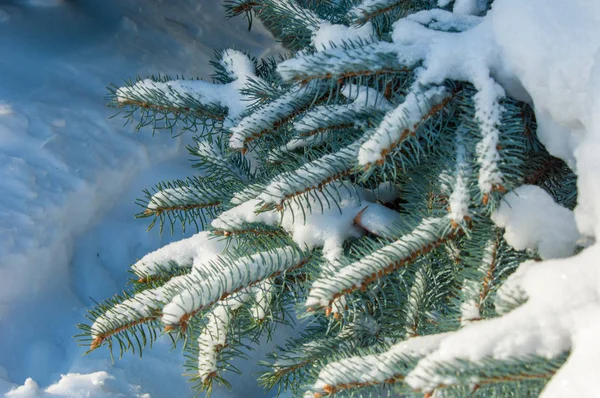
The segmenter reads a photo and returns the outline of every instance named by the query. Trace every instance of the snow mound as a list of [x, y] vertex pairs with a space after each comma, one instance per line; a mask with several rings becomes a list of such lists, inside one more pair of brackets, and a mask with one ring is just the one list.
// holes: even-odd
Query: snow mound
[[51, 398], [55, 397], [72, 398], [125, 398], [129, 397], [150, 398], [150, 394], [145, 394], [139, 393], [140, 387], [128, 385], [119, 385], [115, 383], [115, 378], [106, 372], [102, 371], [89, 374], [70, 373], [62, 376], [58, 382], [42, 390], [33, 379], [28, 378], [22, 386], [17, 387], [6, 393], [5, 398]]

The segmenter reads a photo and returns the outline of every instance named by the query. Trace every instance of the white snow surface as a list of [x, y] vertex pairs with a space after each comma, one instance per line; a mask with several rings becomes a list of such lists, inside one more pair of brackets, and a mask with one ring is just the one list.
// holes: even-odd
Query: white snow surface
[[492, 215], [492, 219], [497, 226], [505, 229], [504, 237], [508, 244], [518, 250], [532, 249], [538, 252], [543, 259], [567, 257], [573, 255], [577, 244], [581, 237], [576, 225], [574, 215], [572, 211], [556, 203], [550, 195], [540, 187], [531, 185], [523, 185], [504, 196], [502, 204], [496, 212]]
[[[257, 25], [250, 35], [243, 19], [226, 20], [219, 2], [149, 0], [142, 5], [132, 0], [31, 1], [0, 1], [0, 275], [0, 396], [19, 397], [190, 397], [194, 395], [182, 372], [183, 355], [170, 351], [170, 342], [160, 340], [144, 354], [143, 361], [131, 353], [112, 365], [106, 349], [81, 357], [86, 348], [78, 346], [72, 337], [79, 332], [74, 325], [85, 321], [84, 312], [97, 300], [108, 298], [125, 287], [130, 263], [181, 235], [159, 237], [157, 231], [146, 233], [147, 221], [133, 219], [132, 215], [141, 210], [132, 202], [143, 195], [141, 191], [163, 180], [181, 178], [191, 172], [184, 147], [187, 137], [171, 138], [168, 133], [153, 136], [147, 131], [137, 134], [118, 117], [111, 120], [112, 110], [105, 109], [106, 85], [128, 78], [159, 73], [209, 78], [213, 50], [234, 45], [248, 49], [257, 57], [272, 47], [269, 35]], [[216, 397], [261, 394], [263, 389], [255, 385], [251, 370], [233, 379], [234, 390], [217, 389]]]

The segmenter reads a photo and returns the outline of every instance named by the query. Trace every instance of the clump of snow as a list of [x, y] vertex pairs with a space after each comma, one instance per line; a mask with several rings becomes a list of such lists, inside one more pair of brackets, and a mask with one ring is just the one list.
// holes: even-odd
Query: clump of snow
[[476, 15], [482, 11], [479, 5], [479, 0], [455, 0], [453, 7], [453, 12], [457, 14], [472, 15]]
[[[273, 226], [279, 225], [287, 231], [299, 246], [308, 248], [323, 247], [324, 256], [332, 261], [341, 256], [343, 242], [350, 237], [360, 237], [364, 233], [363, 229], [356, 225], [355, 219], [359, 213], [364, 212], [363, 227], [375, 233], [385, 234], [390, 232], [391, 226], [384, 221], [400, 221], [398, 213], [374, 202], [378, 197], [381, 190], [381, 199], [389, 200], [397, 196], [398, 192], [394, 186], [386, 182], [373, 192], [357, 187], [346, 181], [330, 183], [321, 190], [317, 190], [296, 200], [286, 201], [284, 206], [279, 210], [260, 211], [265, 199], [270, 200], [270, 196], [265, 194], [257, 199], [251, 199], [223, 213], [212, 222], [212, 226], [219, 230], [231, 231], [243, 227], [244, 223], [260, 222]], [[272, 188], [273, 194], [280, 194], [281, 189]]]
[[375, 33], [374, 28], [371, 22], [367, 22], [361, 26], [349, 26], [337, 24], [332, 24], [327, 21], [323, 21], [318, 30], [314, 31], [312, 37], [312, 43], [317, 50], [318, 51], [338, 45], [342, 45], [345, 43], [361, 41], [371, 41]]
[[497, 226], [505, 229], [504, 237], [508, 244], [517, 250], [533, 249], [537, 251], [543, 259], [567, 257], [573, 255], [575, 249], [580, 238], [580, 234], [576, 225], [574, 215], [572, 211], [556, 203], [550, 195], [540, 187], [531, 185], [524, 185], [507, 194], [503, 198], [502, 204], [492, 215], [492, 219]]
[[208, 260], [222, 252], [226, 245], [225, 240], [216, 238], [207, 232], [200, 232], [188, 238], [173, 242], [153, 252], [149, 253], [132, 265], [132, 269], [137, 275], [142, 277], [152, 275], [158, 271], [167, 269], [172, 264], [179, 267], [191, 267], [195, 262]]

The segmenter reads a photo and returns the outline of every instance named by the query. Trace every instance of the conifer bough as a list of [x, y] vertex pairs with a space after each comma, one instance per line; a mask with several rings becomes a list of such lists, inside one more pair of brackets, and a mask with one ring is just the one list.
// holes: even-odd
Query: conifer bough
[[[293, 315], [308, 320], [286, 344], [273, 350], [259, 380], [266, 387], [310, 397], [341, 394], [455, 397], [556, 396], [556, 390], [546, 386], [571, 353], [580, 331], [564, 314], [578, 314], [594, 291], [582, 272], [570, 277], [584, 288], [561, 284], [562, 263], [554, 258], [570, 257], [585, 245], [573, 217], [575, 175], [565, 163], [549, 154], [535, 135], [537, 127], [532, 107], [509, 96], [496, 76], [507, 77], [494, 24], [506, 17], [514, 0], [478, 1], [369, 0], [333, 1], [291, 0], [228, 0], [227, 14], [259, 18], [292, 52], [281, 61], [256, 59], [231, 48], [216, 53], [214, 81], [159, 78], [140, 79], [112, 90], [112, 105], [153, 128], [182, 128], [195, 136], [189, 150], [197, 172], [176, 181], [160, 183], [139, 202], [144, 208], [140, 215], [171, 226], [194, 224], [201, 232], [149, 254], [132, 266], [135, 277], [131, 291], [99, 304], [89, 313], [90, 325], [81, 325], [81, 339], [93, 348], [118, 343], [120, 351], [142, 349], [164, 333], [189, 352], [187, 366], [197, 389], [210, 392], [214, 383], [225, 383], [230, 362]], [[538, 278], [570, 298], [558, 304], [535, 282]], [[581, 269], [592, 269], [584, 260], [594, 254], [584, 250]], [[578, 383], [573, 391], [588, 391]]]

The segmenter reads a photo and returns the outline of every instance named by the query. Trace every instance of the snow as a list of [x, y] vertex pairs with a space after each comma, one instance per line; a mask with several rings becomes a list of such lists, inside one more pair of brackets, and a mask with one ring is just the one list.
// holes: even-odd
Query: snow
[[467, 217], [469, 217], [469, 210], [470, 198], [468, 188], [468, 182], [470, 171], [467, 163], [466, 152], [463, 135], [466, 132], [462, 129], [458, 129], [457, 132], [455, 141], [456, 149], [456, 165], [454, 186], [452, 192], [449, 197], [450, 213], [451, 219], [456, 223], [460, 223]]
[[474, 15], [478, 14], [481, 11], [478, 4], [478, 0], [455, 0], [453, 8], [453, 12], [457, 14]]
[[[191, 394], [178, 377], [180, 357], [167, 354], [169, 345], [160, 341], [141, 367], [129, 359], [112, 368], [103, 355], [79, 359], [80, 350], [73, 348], [71, 325], [80, 320], [90, 297], [107, 297], [125, 284], [125, 265], [160, 244], [156, 239], [150, 243], [140, 229], [122, 221], [124, 205], [115, 206], [130, 186], [157, 179], [159, 172], [179, 177], [184, 167], [171, 159], [181, 158], [183, 140], [132, 134], [106, 120], [107, 113], [100, 110], [104, 84], [136, 73], [173, 72], [196, 75], [198, 65], [207, 65], [208, 54], [198, 55], [198, 46], [214, 47], [218, 43], [200, 44], [190, 38], [221, 38], [212, 32], [217, 19], [211, 17], [204, 3], [183, 11], [177, 7], [137, 9], [128, 1], [110, 8], [91, 0], [79, 9], [68, 2], [44, 9], [0, 5], [0, 52], [0, 69], [4, 77], [0, 92], [0, 192], [0, 232], [7, 237], [0, 242], [0, 328], [4, 331], [0, 343], [1, 389], [25, 396], [100, 394], [183, 396]], [[437, 10], [420, 12], [396, 22], [391, 43], [377, 43], [347, 52], [338, 47], [328, 61], [323, 52], [282, 63], [278, 68], [285, 80], [319, 66], [359, 71], [365, 51], [382, 67], [390, 65], [383, 53], [393, 50], [399, 63], [411, 67], [423, 61], [412, 92], [398, 110], [390, 111], [385, 119], [409, 128], [443, 95], [439, 86], [447, 79], [471, 82], [476, 89], [475, 104], [481, 139], [477, 147], [479, 189], [484, 193], [501, 188], [503, 177], [498, 168], [498, 126], [503, 110], [499, 102], [507, 93], [534, 105], [540, 138], [551, 153], [566, 160], [578, 175], [578, 203], [573, 215], [536, 187], [521, 187], [508, 194], [494, 218], [514, 247], [536, 249], [545, 261], [523, 263], [499, 292], [520, 292], [527, 302], [498, 318], [466, 324], [457, 331], [440, 337], [405, 380], [412, 388], [428, 391], [453, 381], [434, 374], [437, 365], [455, 360], [505, 359], [530, 354], [552, 357], [570, 350], [570, 357], [542, 392], [543, 397], [594, 396], [599, 389], [600, 279], [598, 264], [600, 246], [597, 242], [568, 258], [581, 234], [595, 241], [600, 235], [600, 11], [596, 0], [496, 0], [492, 10], [483, 18], [473, 17], [478, 1], [456, 0], [452, 12]], [[226, 229], [240, 220], [283, 224], [298, 243], [324, 247], [332, 262], [338, 259], [343, 239], [363, 233], [353, 221], [369, 202], [366, 194], [338, 188], [342, 208], [307, 214], [305, 224], [287, 221], [285, 212], [254, 213], [258, 204], [282, 201], [280, 188], [294, 194], [296, 188], [275, 180], [267, 197], [244, 203], [226, 213], [212, 225]], [[336, 293], [353, 288], [382, 269], [378, 252], [344, 268], [338, 279], [318, 278], [310, 291], [307, 306], [330, 306]], [[273, 127], [274, 120], [294, 114], [287, 97], [242, 120], [233, 129], [231, 146], [242, 150], [249, 139]], [[382, 152], [401, 137], [403, 129], [388, 136], [389, 130], [376, 132], [356, 153], [361, 165], [382, 161]], [[401, 257], [409, 255], [413, 240], [430, 240], [443, 221], [424, 220], [414, 233], [389, 246]], [[315, 45], [365, 35], [369, 31], [322, 25], [314, 30]], [[237, 78], [231, 85], [240, 84], [253, 71], [236, 52], [224, 60]], [[220, 101], [240, 117], [244, 109], [233, 89], [230, 93], [210, 94], [210, 101]], [[174, 84], [190, 93], [211, 91], [207, 83]], [[246, 282], [276, 269], [259, 270], [244, 262]], [[379, 380], [385, 375], [372, 366], [357, 376]], [[158, 371], [170, 382], [141, 382]], [[298, 92], [286, 93], [301, 103], [314, 99]], [[119, 380], [117, 389], [103, 391], [113, 377]], [[207, 287], [203, 301], [219, 296]], [[239, 286], [228, 279], [220, 281], [226, 289]], [[385, 1], [369, 0], [362, 5], [375, 6]], [[465, 314], [476, 315], [473, 307], [464, 309]], [[257, 49], [257, 43], [248, 38], [246, 44]], [[167, 161], [168, 167], [150, 167]], [[40, 388], [35, 379], [50, 387]]]
[[[598, 87], [600, 80], [600, 9], [595, 1], [496, 0], [491, 12], [473, 29], [447, 38], [446, 49], [435, 47], [446, 40], [407, 22], [399, 22], [394, 33], [394, 42], [412, 46], [414, 35], [427, 39], [424, 55], [426, 71], [421, 74], [422, 83], [436, 83], [443, 76], [472, 82], [483, 96], [478, 101], [482, 131], [489, 141], [478, 152], [489, 155], [480, 158], [483, 166], [494, 163], [492, 144], [496, 134], [497, 102], [503, 92], [491, 78], [496, 79], [511, 94], [533, 104], [540, 127], [539, 136], [550, 151], [568, 162], [578, 174], [578, 199], [574, 224], [572, 212], [557, 205], [541, 188], [524, 186], [505, 196], [505, 201], [494, 216], [497, 223], [506, 227], [506, 237], [515, 248], [534, 248], [545, 258], [569, 256], [574, 249], [580, 233], [597, 239], [600, 232], [600, 185], [598, 181], [600, 138]], [[435, 375], [436, 367], [459, 359], [477, 361], [486, 358], [506, 359], [535, 354], [549, 358], [570, 350], [570, 356], [543, 391], [541, 397], [594, 396], [598, 389], [598, 344], [595, 338], [600, 332], [600, 297], [598, 268], [599, 244], [595, 243], [575, 255], [566, 258], [524, 263], [500, 290], [502, 298], [508, 292], [517, 292], [527, 302], [498, 318], [469, 324], [442, 341], [439, 348], [421, 360], [405, 380], [412, 388], [430, 391], [440, 384], [450, 384], [452, 377]], [[449, 49], [455, 54], [460, 46], [460, 58], [450, 54]]]
[[412, 232], [364, 257], [335, 271], [335, 275], [322, 275], [312, 283], [305, 305], [310, 308], [322, 307], [329, 308], [334, 299], [359, 289], [364, 283], [368, 283], [376, 277], [384, 275], [407, 263], [417, 250], [424, 254], [434, 246], [436, 241], [440, 241], [451, 235], [452, 231], [449, 227], [449, 220], [442, 218], [429, 218], [422, 221]]
[[240, 307], [250, 298], [247, 292], [241, 292], [217, 304], [206, 317], [207, 321], [205, 328], [197, 339], [199, 348], [198, 365], [198, 374], [203, 382], [217, 371], [218, 351], [226, 346], [228, 329], [231, 318], [231, 312]]
[[6, 398], [50, 398], [54, 397], [75, 398], [121, 398], [131, 396], [142, 398], [150, 398], [149, 394], [139, 393], [140, 387], [132, 385], [122, 384], [115, 383], [115, 377], [104, 371], [87, 374], [72, 373], [65, 375], [61, 375], [61, 379], [56, 383], [42, 390], [36, 382], [32, 379], [28, 378], [23, 385], [16, 388], [10, 391], [6, 394]]
[[243, 150], [246, 146], [248, 142], [274, 128], [276, 123], [292, 116], [302, 108], [310, 103], [315, 99], [316, 91], [314, 86], [310, 85], [304, 87], [294, 86], [287, 92], [275, 100], [258, 109], [242, 119], [231, 129], [230, 146], [233, 149]]
[[152, 252], [147, 254], [132, 265], [132, 269], [138, 276], [143, 277], [152, 275], [162, 270], [166, 270], [169, 265], [174, 264], [180, 267], [190, 267], [195, 263], [208, 260], [221, 253], [226, 246], [226, 242], [222, 239], [216, 238], [207, 232], [199, 232], [191, 237], [173, 242]]
[[[325, 56], [318, 53], [283, 62], [278, 69], [286, 80], [296, 75], [309, 79], [309, 71], [322, 65], [334, 75], [355, 70], [354, 58], [362, 58], [361, 50], [378, 49], [374, 64], [383, 65], [381, 52], [394, 51], [400, 64], [411, 67], [422, 61], [412, 92], [398, 110], [389, 111], [384, 122], [359, 149], [358, 160], [361, 165], [382, 161], [388, 148], [400, 138], [403, 130], [419, 119], [427, 108], [417, 101], [417, 94], [433, 90], [447, 79], [470, 82], [478, 92], [474, 98], [481, 140], [475, 148], [479, 168], [478, 185], [484, 196], [494, 190], [503, 191], [503, 176], [498, 166], [501, 160], [498, 153], [499, 125], [503, 110], [500, 101], [507, 93], [533, 105], [538, 122], [540, 139], [550, 152], [566, 161], [578, 175], [578, 204], [573, 212], [557, 204], [539, 187], [523, 186], [509, 193], [493, 217], [498, 226], [505, 228], [505, 238], [514, 248], [536, 250], [545, 261], [524, 263], [499, 291], [499, 300], [509, 301], [513, 293], [526, 302], [498, 318], [476, 322], [464, 322], [461, 329], [446, 336], [438, 347], [423, 358], [405, 380], [414, 389], [431, 392], [437, 385], [453, 383], [453, 376], [437, 376], [435, 369], [457, 360], [479, 361], [485, 358], [506, 359], [536, 354], [548, 358], [570, 351], [570, 357], [542, 393], [542, 397], [594, 396], [598, 389], [598, 344], [595, 338], [600, 332], [600, 290], [597, 260], [600, 254], [600, 244], [592, 243], [576, 255], [572, 254], [587, 236], [591, 243], [600, 237], [600, 157], [600, 8], [596, 1], [496, 0], [491, 11], [483, 18], [464, 14], [478, 14], [481, 2], [469, 0], [454, 1], [453, 12], [434, 10], [418, 12], [394, 23], [391, 46], [377, 42], [362, 49], [323, 51], [338, 64], [330, 66]], [[367, 263], [375, 254], [343, 268], [333, 277], [325, 275], [314, 282], [306, 305], [328, 307], [337, 296], [358, 287], [363, 279], [380, 271], [377, 265]], [[466, 213], [461, 172], [457, 170], [458, 184], [453, 192], [451, 215], [456, 218]], [[388, 4], [386, 0], [366, 0], [353, 11], [359, 18], [367, 8]], [[371, 380], [358, 358], [353, 371], [358, 382]], [[477, 302], [468, 302], [462, 310], [467, 319], [478, 317]], [[477, 293], [466, 285], [464, 294]], [[336, 371], [335, 377], [344, 377], [347, 373]], [[440, 6], [449, 6], [449, 1], [439, 1]]]
[[572, 211], [556, 203], [550, 195], [540, 187], [531, 185], [523, 185], [503, 197], [502, 203], [498, 210], [492, 214], [492, 220], [499, 227], [505, 230], [504, 237], [508, 244], [517, 250], [533, 249], [544, 259], [567, 257], [573, 255], [578, 242], [582, 238], [577, 228], [574, 215]]
[[[35, 7], [37, 2], [0, 2], [0, 129], [0, 327], [0, 397], [14, 388], [10, 396], [105, 397], [190, 397], [194, 395], [182, 374], [183, 355], [171, 351], [170, 341], [160, 340], [144, 354], [144, 361], [130, 354], [113, 365], [105, 349], [82, 358], [84, 350], [71, 337], [79, 332], [74, 325], [84, 321], [84, 311], [94, 305], [91, 299], [102, 300], [123, 289], [130, 275], [127, 269], [137, 259], [174, 239], [181, 239], [181, 234], [159, 237], [156, 232], [146, 233], [147, 222], [131, 217], [141, 209], [132, 203], [142, 195], [142, 190], [164, 180], [180, 178], [191, 172], [185, 147], [187, 136], [172, 139], [168, 134], [133, 133], [131, 127], [122, 127], [122, 118], [108, 119], [114, 112], [105, 108], [106, 85], [126, 78], [157, 73], [207, 77], [212, 72], [209, 65], [214, 49], [236, 44], [259, 56], [270, 42], [269, 35], [257, 26], [250, 35], [243, 20], [226, 21], [219, 2], [146, 2], [143, 7], [131, 0], [117, 1], [83, 0], [75, 2], [65, 1], [53, 7]], [[215, 396], [262, 394], [262, 389], [254, 384], [252, 371], [233, 379], [234, 392], [216, 388]], [[147, 378], [159, 374], [161, 378]]]
[[311, 388], [315, 391], [323, 391], [334, 390], [345, 385], [350, 386], [358, 381], [362, 383], [381, 383], [401, 377], [391, 364], [399, 359], [409, 359], [421, 357], [435, 350], [447, 334], [414, 337], [396, 344], [383, 354], [375, 354], [358, 357], [352, 357], [328, 364], [320, 371], [317, 380]]
[[440, 87], [436, 87], [423, 92], [412, 92], [408, 94], [404, 102], [395, 109], [387, 113], [386, 116], [378, 128], [360, 148], [358, 152], [358, 159], [359, 165], [364, 166], [379, 162], [383, 162], [387, 154], [397, 146], [410, 137], [410, 133], [414, 132], [422, 120], [433, 107], [438, 104], [447, 97], [447, 91]]
[[168, 326], [176, 326], [181, 324], [184, 316], [192, 314], [238, 291], [245, 286], [254, 285], [271, 276], [292, 268], [302, 263], [308, 258], [292, 247], [286, 246], [240, 258], [235, 261], [217, 260], [203, 264], [203, 268], [206, 272], [191, 273], [186, 281], [181, 283], [182, 287], [181, 292], [170, 299], [168, 303], [162, 310], [162, 322]]
[[312, 34], [312, 44], [318, 51], [351, 42], [361, 41], [363, 42], [372, 41], [375, 33], [372, 23], [368, 22], [360, 26], [348, 26], [337, 24], [332, 24], [327, 21], [323, 21], [317, 30]]
[[378, 199], [384, 201], [392, 201], [398, 194], [397, 188], [386, 182], [373, 191], [355, 187], [347, 181], [329, 183], [321, 190], [315, 190], [309, 195], [303, 195], [294, 200], [286, 201], [284, 206], [275, 210], [260, 211], [265, 201], [274, 199], [267, 193], [277, 194], [279, 188], [273, 188], [257, 199], [251, 199], [219, 215], [211, 224], [216, 230], [232, 231], [243, 228], [245, 223], [261, 222], [271, 226], [280, 226], [288, 232], [296, 243], [301, 247], [313, 248], [322, 247], [324, 256], [331, 261], [340, 257], [343, 251], [342, 246], [344, 241], [351, 237], [360, 237], [365, 231], [357, 226], [356, 217], [360, 214], [364, 215], [363, 227], [376, 233], [384, 235], [389, 232], [390, 227], [382, 222], [387, 216], [388, 220], [399, 220], [398, 213], [374, 202]]
[[145, 79], [137, 82], [132, 86], [125, 86], [118, 89], [116, 93], [119, 102], [126, 103], [146, 97], [155, 92], [162, 93], [161, 100], [166, 104], [175, 103], [185, 107], [190, 98], [205, 106], [217, 105], [227, 109], [229, 118], [235, 119], [245, 111], [249, 102], [240, 92], [246, 85], [249, 79], [256, 81], [262, 81], [255, 74], [254, 66], [248, 57], [239, 51], [231, 50], [226, 50], [220, 62], [234, 80], [227, 84], [215, 84], [199, 80], [175, 80], [164, 82], [158, 82], [151, 79]]

